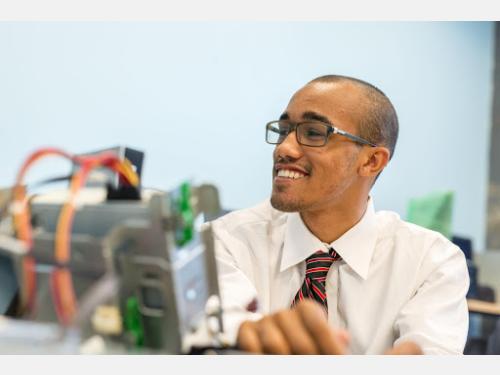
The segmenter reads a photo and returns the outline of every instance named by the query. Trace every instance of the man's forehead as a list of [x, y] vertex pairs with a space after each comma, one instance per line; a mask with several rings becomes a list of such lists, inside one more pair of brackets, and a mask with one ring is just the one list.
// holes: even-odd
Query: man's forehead
[[[352, 120], [356, 120], [362, 115], [363, 101], [363, 93], [361, 88], [353, 83], [348, 81], [342, 81], [340, 82], [315, 82], [307, 84], [295, 93], [290, 100], [284, 114], [288, 117], [298, 116], [302, 118], [307, 112], [314, 112], [328, 117], [349, 116]], [[329, 119], [334, 122], [336, 118]]]

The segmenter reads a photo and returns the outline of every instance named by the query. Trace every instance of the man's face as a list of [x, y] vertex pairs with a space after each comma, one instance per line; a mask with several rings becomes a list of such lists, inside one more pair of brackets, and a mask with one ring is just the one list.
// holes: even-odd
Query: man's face
[[[356, 192], [356, 183], [358, 179], [358, 156], [361, 150], [360, 146], [347, 138], [340, 135], [331, 135], [326, 145], [322, 147], [311, 147], [300, 145], [297, 141], [295, 132], [291, 132], [283, 142], [275, 147], [273, 155], [274, 162], [273, 169], [273, 185], [271, 199], [271, 203], [275, 209], [287, 212], [301, 212], [326, 209], [334, 207], [340, 203], [348, 204], [350, 199]], [[281, 118], [297, 123], [307, 120], [320, 120], [353, 134], [358, 134], [358, 124], [362, 114], [362, 104], [360, 89], [351, 83], [315, 83], [307, 85], [296, 93], [290, 101]]]

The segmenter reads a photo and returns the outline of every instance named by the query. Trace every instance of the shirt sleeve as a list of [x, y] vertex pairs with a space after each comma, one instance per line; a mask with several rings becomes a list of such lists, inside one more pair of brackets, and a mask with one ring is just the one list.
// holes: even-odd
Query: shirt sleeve
[[235, 345], [239, 328], [242, 322], [246, 320], [257, 320], [263, 316], [259, 311], [258, 297], [256, 289], [251, 280], [251, 263], [249, 257], [249, 249], [240, 241], [236, 238], [230, 235], [220, 222], [217, 222], [212, 225], [216, 257], [220, 293], [223, 309], [224, 335], [223, 333], [224, 341], [229, 345]]
[[425, 354], [462, 354], [466, 342], [468, 327], [468, 309], [465, 297], [469, 286], [469, 278], [465, 258], [461, 250], [450, 242], [443, 238], [434, 241], [421, 263], [421, 276], [417, 283], [416, 292], [402, 308], [395, 322], [395, 329], [398, 337], [394, 345], [406, 341], [412, 341], [419, 344]]

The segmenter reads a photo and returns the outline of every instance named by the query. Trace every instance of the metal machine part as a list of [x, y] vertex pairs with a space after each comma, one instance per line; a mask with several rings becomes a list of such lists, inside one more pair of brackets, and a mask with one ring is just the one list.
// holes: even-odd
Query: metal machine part
[[[205, 307], [209, 299], [219, 297], [213, 242], [209, 225], [197, 228], [196, 223], [204, 221], [203, 216], [214, 217], [219, 207], [218, 197], [213, 202], [215, 188], [208, 185], [194, 188], [185, 184], [170, 192], [142, 191], [140, 200], [109, 200], [104, 188], [86, 188], [77, 203], [79, 208], [74, 219], [71, 241], [71, 259], [67, 267], [71, 270], [76, 295], [80, 303], [78, 316], [73, 327], [61, 328], [61, 344], [69, 332], [77, 331], [82, 341], [97, 334], [91, 323], [93, 312], [104, 305], [117, 307], [123, 327], [119, 334], [110, 337], [114, 349], [169, 353], [180, 353], [184, 351], [184, 338], [199, 327], [206, 317]], [[41, 196], [32, 200], [31, 209], [34, 238], [33, 254], [37, 265], [37, 308], [28, 316], [8, 320], [10, 332], [17, 330], [15, 324], [37, 323], [39, 328], [46, 324], [53, 328], [57, 320], [50, 298], [48, 276], [56, 265], [53, 256], [55, 230], [60, 209], [65, 198], [64, 193]], [[7, 233], [0, 237], [0, 256], [11, 261], [11, 267], [21, 284], [19, 265], [26, 253], [22, 244]], [[222, 331], [222, 313], [219, 308], [214, 314]], [[10, 338], [4, 336], [0, 328], [0, 341]], [[29, 348], [31, 339], [25, 343]]]

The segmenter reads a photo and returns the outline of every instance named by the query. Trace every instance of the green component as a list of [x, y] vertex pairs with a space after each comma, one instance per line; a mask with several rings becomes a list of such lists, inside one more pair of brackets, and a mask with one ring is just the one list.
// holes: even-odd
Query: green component
[[186, 182], [180, 185], [179, 191], [179, 195], [177, 203], [176, 201], [178, 211], [182, 219], [182, 227], [176, 230], [176, 241], [178, 246], [182, 246], [187, 243], [193, 238], [194, 222], [194, 215], [193, 210], [191, 204], [191, 187], [189, 183]]
[[410, 222], [435, 231], [439, 232], [449, 239], [452, 235], [451, 227], [453, 202], [453, 191], [445, 191], [443, 192], [434, 192], [422, 197], [410, 199], [408, 207], [407, 220]]
[[144, 331], [141, 322], [141, 318], [139, 308], [139, 303], [136, 297], [129, 297], [126, 301], [126, 309], [124, 318], [124, 322], [125, 330], [130, 333], [134, 340], [134, 344], [138, 347], [142, 347], [144, 343]]

